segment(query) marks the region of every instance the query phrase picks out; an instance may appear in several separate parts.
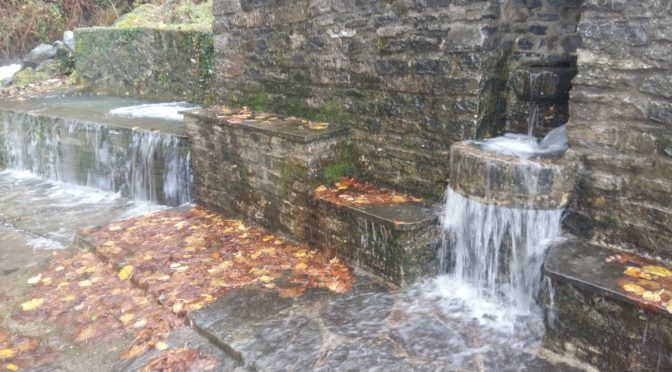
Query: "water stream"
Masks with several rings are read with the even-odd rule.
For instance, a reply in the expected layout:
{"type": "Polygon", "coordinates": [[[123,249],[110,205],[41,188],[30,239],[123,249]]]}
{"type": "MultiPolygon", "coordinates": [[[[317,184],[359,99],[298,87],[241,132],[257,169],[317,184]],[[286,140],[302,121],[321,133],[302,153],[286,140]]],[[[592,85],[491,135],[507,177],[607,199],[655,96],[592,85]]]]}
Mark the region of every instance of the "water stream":
{"type": "MultiPolygon", "coordinates": [[[[129,129],[111,126],[104,123],[71,118],[66,119],[54,118],[33,112],[15,112],[5,111],[1,118],[0,152],[3,156],[5,166],[10,169],[25,170],[49,180],[91,187],[120,193],[134,200],[140,200],[169,205],[180,205],[191,201],[190,188],[191,181],[190,154],[186,138],[175,134],[137,128],[129,129]]],[[[142,115],[131,108],[125,111],[135,116],[142,115]]],[[[176,108],[171,106],[165,115],[172,115],[176,108]]],[[[155,110],[154,115],[161,114],[155,110]]]]}

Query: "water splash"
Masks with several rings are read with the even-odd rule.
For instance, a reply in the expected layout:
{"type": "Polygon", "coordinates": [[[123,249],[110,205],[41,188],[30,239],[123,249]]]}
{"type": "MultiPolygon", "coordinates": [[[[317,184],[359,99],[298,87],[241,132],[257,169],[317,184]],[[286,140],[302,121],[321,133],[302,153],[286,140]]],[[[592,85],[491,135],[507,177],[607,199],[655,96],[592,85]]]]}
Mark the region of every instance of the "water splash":
{"type": "Polygon", "coordinates": [[[542,210],[507,208],[484,204],[465,198],[449,187],[446,192],[446,205],[442,217],[442,226],[444,230],[444,242],[440,258],[442,270],[449,273],[454,280],[478,288],[477,296],[494,300],[498,303],[526,311],[533,305],[540,286],[540,274],[545,250],[550,242],[559,235],[563,210],[542,210]]]}
{"type": "Polygon", "coordinates": [[[502,136],[474,142],[478,144],[485,150],[497,153],[525,157],[537,156],[556,155],[564,153],[568,149],[565,125],[552,129],[543,139],[540,140],[533,136],[529,135],[511,133],[507,133],[502,136]]]}
{"type": "Polygon", "coordinates": [[[21,64],[11,64],[13,65],[0,66],[0,87],[3,87],[3,83],[7,80],[12,78],[17,72],[21,70],[22,66],[21,64]]]}
{"type": "Polygon", "coordinates": [[[69,119],[55,119],[22,113],[4,112],[2,116],[2,126],[4,141],[0,144],[6,168],[29,171],[47,179],[118,192],[135,200],[143,200],[171,205],[178,205],[190,202],[191,171],[188,145],[183,137],[158,132],[129,130],[109,127],[102,124],[92,123],[69,119]]]}
{"type": "Polygon", "coordinates": [[[169,103],[145,104],[131,106],[121,107],[110,110],[109,114],[134,118],[151,118],[171,120],[179,121],[183,120],[183,115],[178,112],[199,107],[185,102],[171,102],[169,103]]]}

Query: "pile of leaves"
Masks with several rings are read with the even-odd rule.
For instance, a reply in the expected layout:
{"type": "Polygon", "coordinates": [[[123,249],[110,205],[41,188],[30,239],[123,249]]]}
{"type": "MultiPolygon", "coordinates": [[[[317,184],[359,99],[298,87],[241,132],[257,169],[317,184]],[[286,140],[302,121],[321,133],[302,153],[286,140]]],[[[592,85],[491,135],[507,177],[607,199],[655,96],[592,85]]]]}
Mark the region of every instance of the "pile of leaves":
{"type": "Polygon", "coordinates": [[[152,372],[156,371],[183,372],[191,371],[196,372],[214,370],[218,365],[217,360],[213,357],[197,350],[185,348],[166,350],[152,359],[140,369],[140,372],[152,372]]]}
{"type": "Polygon", "coordinates": [[[0,370],[16,371],[20,368],[39,367],[50,362],[55,358],[56,354],[52,349],[43,346],[39,338],[15,334],[6,329],[0,328],[0,370]]]}
{"type": "Polygon", "coordinates": [[[222,119],[232,124],[242,124],[246,122],[258,122],[264,124],[271,124],[278,121],[287,122],[291,122],[303,127],[310,129],[317,130],[327,129],[330,125],[325,122],[314,121],[293,116],[289,116],[282,119],[273,114],[264,112],[255,112],[245,106],[241,108],[231,108],[227,106],[219,105],[210,108],[209,111],[214,112],[218,119],[222,119]]]}
{"type": "Polygon", "coordinates": [[[349,268],[336,257],[332,258],[305,246],[288,242],[261,229],[247,226],[239,220],[229,220],[201,208],[165,211],[119,222],[103,228],[89,235],[99,255],[115,264],[120,278],[130,279],[178,315],[201,309],[230,289],[251,286],[264,290],[273,290],[285,297],[299,296],[308,288],[326,288],[334,292],[343,293],[351,289],[353,276],[349,268]]]}
{"type": "Polygon", "coordinates": [[[657,308],[672,313],[672,270],[660,265],[658,262],[630,253],[621,253],[607,257],[607,262],[616,261],[627,266],[624,272],[625,277],[618,279],[619,286],[632,298],[645,307],[652,308],[657,308]]]}
{"type": "Polygon", "coordinates": [[[315,198],[340,206],[374,205],[389,204],[396,204],[414,202],[422,202],[422,199],[408,194],[400,193],[390,189],[377,187],[369,183],[360,181],[354,178],[343,177],[332,186],[328,186],[322,185],[316,188],[314,194],[315,198]]]}
{"type": "Polygon", "coordinates": [[[66,326],[71,332],[74,341],[79,343],[92,342],[115,339],[125,335],[131,335],[134,339],[130,349],[123,354],[125,358],[136,357],[151,348],[160,349],[165,346],[164,341],[171,331],[183,326],[182,320],[160,305],[143,291],[122,278],[111,265],[103,263],[93,253],[80,251],[72,255],[57,254],[41,273],[29,279],[27,283],[33,286],[32,298],[21,304],[17,317],[29,321],[47,321],[66,326]]]}

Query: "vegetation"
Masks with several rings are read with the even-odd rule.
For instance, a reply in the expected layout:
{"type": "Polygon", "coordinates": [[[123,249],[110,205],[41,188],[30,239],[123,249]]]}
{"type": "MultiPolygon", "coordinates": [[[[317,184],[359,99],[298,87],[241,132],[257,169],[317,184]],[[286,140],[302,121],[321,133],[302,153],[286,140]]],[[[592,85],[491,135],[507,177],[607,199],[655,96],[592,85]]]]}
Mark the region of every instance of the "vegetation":
{"type": "Polygon", "coordinates": [[[210,31],[213,23],[213,17],[212,10],[213,0],[184,0],[174,1],[168,0],[163,5],[151,3],[143,4],[137,7],[131,12],[123,16],[113,24],[118,28],[147,28],[170,29],[205,31],[210,31]]]}
{"type": "Polygon", "coordinates": [[[0,0],[0,61],[17,59],[40,43],[49,43],[61,38],[63,32],[77,27],[106,26],[114,25],[120,28],[142,27],[199,30],[210,30],[213,21],[212,10],[212,0],[0,0]]]}

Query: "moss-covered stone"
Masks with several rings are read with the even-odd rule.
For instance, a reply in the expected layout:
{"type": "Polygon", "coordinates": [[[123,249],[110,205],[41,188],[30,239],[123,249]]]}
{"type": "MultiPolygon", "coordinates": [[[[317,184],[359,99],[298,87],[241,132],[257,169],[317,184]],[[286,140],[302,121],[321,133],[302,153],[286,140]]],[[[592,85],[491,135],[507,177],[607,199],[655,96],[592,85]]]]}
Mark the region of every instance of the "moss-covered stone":
{"type": "Polygon", "coordinates": [[[49,75],[45,72],[37,71],[29,67],[22,70],[15,74],[11,87],[24,87],[31,84],[49,79],[49,75]]]}
{"type": "Polygon", "coordinates": [[[75,30],[76,45],[75,56],[76,61],[75,70],[80,81],[93,92],[125,96],[132,96],[162,100],[183,100],[191,102],[207,103],[212,101],[211,85],[212,81],[213,38],[210,32],[194,31],[162,30],[138,28],[121,29],[113,28],[88,28],[75,30]]]}

